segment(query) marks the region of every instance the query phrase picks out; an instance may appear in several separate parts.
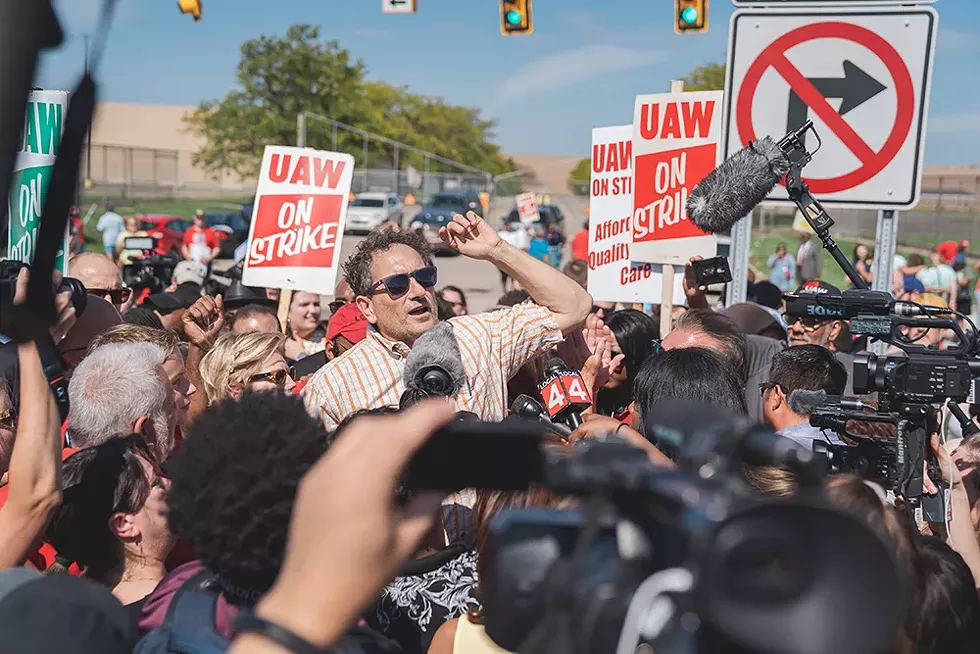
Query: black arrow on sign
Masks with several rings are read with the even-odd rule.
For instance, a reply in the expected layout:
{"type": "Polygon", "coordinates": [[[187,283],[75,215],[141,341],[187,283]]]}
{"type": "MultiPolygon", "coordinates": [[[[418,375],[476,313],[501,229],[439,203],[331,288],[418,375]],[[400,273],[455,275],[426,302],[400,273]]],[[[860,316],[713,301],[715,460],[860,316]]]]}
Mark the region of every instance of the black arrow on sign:
{"type": "MultiPolygon", "coordinates": [[[[838,78],[807,78],[825,98],[838,98],[842,100],[838,114],[843,116],[888,88],[849,60],[843,60],[844,77],[838,78]]],[[[788,108],[787,132],[791,132],[802,126],[807,121],[809,108],[795,90],[791,89],[788,108]]]]}
{"type": "Polygon", "coordinates": [[[406,4],[407,0],[389,0],[389,4],[392,6],[396,6],[406,4]]]}

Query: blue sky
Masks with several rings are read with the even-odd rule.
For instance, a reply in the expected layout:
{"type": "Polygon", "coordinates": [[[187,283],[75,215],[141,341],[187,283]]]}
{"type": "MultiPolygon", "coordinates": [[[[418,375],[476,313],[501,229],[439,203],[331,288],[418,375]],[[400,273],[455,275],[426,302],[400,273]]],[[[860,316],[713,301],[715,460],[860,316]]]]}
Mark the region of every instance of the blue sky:
{"type": "MultiPolygon", "coordinates": [[[[448,102],[478,107],[498,121],[497,140],[506,152],[565,155],[587,155],[591,127],[630,122],[635,94],[667,91],[670,79],[682,76],[698,64],[725,60],[730,2],[713,0],[708,34],[679,36],[672,32],[672,0],[534,0],[535,33],[529,37],[504,37],[499,34],[497,0],[420,0],[416,15],[382,15],[379,0],[205,0],[203,21],[198,24],[179,13],[173,0],[123,0],[99,76],[104,101],[193,105],[203,99],[220,98],[232,87],[241,41],[263,34],[283,34],[289,25],[302,22],[322,25],[322,35],[336,40],[366,62],[371,78],[408,86],[414,92],[444,97],[448,102]]],[[[926,165],[979,163],[980,153],[980,3],[975,0],[942,0],[938,5],[940,24],[926,151],[926,165]]],[[[57,52],[45,56],[39,82],[44,88],[69,88],[82,66],[83,42],[79,35],[92,31],[101,0],[55,0],[66,32],[73,37],[57,52]]]]}

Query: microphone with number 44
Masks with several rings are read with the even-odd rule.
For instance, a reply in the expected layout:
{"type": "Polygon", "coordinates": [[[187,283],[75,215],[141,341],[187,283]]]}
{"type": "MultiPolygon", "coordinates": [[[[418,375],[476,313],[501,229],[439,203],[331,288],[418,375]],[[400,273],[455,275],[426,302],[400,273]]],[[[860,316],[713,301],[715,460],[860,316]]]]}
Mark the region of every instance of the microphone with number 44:
{"type": "Polygon", "coordinates": [[[560,358],[552,358],[545,364],[544,379],[538,386],[548,414],[554,422],[563,421],[573,429],[577,428],[582,424],[581,411],[592,406],[592,399],[588,391],[584,380],[578,371],[570,370],[560,358]]]}

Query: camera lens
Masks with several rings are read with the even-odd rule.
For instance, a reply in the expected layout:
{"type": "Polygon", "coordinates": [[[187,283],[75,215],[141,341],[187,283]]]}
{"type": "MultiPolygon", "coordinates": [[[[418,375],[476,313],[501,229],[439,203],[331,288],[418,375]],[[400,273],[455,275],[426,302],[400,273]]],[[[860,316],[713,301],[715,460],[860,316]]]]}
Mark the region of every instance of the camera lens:
{"type": "Polygon", "coordinates": [[[880,389],[875,388],[874,382],[878,369],[878,364],[877,355],[870,353],[859,353],[854,356],[853,367],[853,389],[855,394],[868,394],[880,389]]]}

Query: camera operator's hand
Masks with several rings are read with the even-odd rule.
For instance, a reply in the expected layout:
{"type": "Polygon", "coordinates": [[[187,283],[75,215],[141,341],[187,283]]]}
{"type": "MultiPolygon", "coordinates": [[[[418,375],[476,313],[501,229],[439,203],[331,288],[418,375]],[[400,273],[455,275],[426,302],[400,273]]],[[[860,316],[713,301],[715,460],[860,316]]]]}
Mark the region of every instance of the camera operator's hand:
{"type": "MultiPolygon", "coordinates": [[[[56,344],[62,341],[78,319],[71,298],[71,291],[67,290],[55,294],[54,300],[55,302],[56,320],[54,325],[50,327],[49,331],[53,341],[56,344]]],[[[14,305],[20,305],[26,300],[29,280],[29,271],[26,267],[19,271],[15,286],[14,305]]],[[[62,279],[62,274],[56,270],[53,275],[53,282],[55,289],[60,286],[62,279]]]]}
{"type": "Polygon", "coordinates": [[[182,321],[186,337],[191,344],[205,350],[210,349],[221,330],[224,324],[223,300],[221,296],[204,296],[199,299],[183,314],[182,321]]]}
{"type": "Polygon", "coordinates": [[[693,265],[694,263],[703,259],[700,255],[691,258],[685,266],[683,285],[684,290],[688,300],[688,304],[689,308],[709,308],[709,304],[705,295],[706,287],[702,286],[696,286],[696,282],[693,265]]]}
{"type": "MultiPolygon", "coordinates": [[[[451,421],[455,413],[446,402],[426,401],[394,416],[368,416],[355,419],[301,481],[295,502],[285,560],[273,588],[260,600],[255,613],[300,635],[315,646],[325,649],[340,637],[375,598],[379,589],[391,579],[401,564],[411,556],[434,523],[443,495],[436,493],[417,493],[403,509],[394,506],[394,487],[411,457],[437,429],[451,421]]],[[[229,653],[264,652],[269,643],[256,636],[243,635],[235,639],[229,653]]]]}

